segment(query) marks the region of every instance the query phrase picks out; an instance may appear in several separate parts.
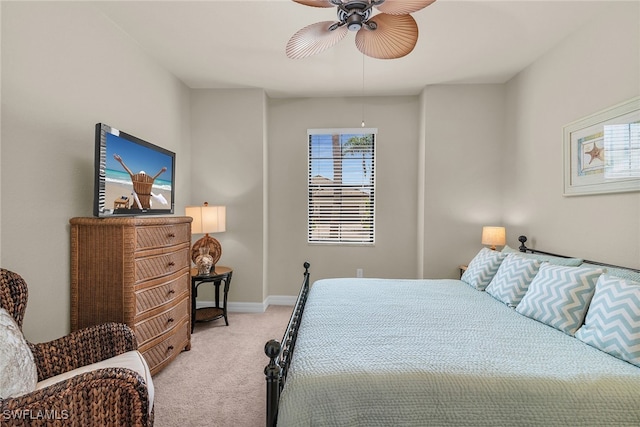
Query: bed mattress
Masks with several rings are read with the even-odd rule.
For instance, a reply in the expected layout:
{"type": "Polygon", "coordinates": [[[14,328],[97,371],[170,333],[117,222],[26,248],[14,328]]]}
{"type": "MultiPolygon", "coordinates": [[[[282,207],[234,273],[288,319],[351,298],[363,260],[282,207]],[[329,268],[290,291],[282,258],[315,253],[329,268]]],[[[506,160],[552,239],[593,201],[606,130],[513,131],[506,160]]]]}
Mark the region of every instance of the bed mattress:
{"type": "Polygon", "coordinates": [[[521,315],[484,292],[477,291],[459,280],[326,279],[315,282],[310,291],[288,377],[280,399],[278,426],[559,426],[640,426],[640,368],[615,358],[553,328],[521,315]]]}

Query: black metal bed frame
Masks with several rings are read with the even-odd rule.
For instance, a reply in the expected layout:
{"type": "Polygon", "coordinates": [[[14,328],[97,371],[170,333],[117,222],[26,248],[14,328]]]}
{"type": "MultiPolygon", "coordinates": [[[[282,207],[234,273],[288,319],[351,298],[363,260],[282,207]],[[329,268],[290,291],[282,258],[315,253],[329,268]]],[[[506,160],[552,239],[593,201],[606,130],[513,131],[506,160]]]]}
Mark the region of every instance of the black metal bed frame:
{"type": "MultiPolygon", "coordinates": [[[[267,342],[264,349],[265,353],[270,360],[264,371],[266,379],[266,427],[275,427],[277,422],[278,410],[280,395],[286,381],[298,334],[300,324],[306,303],[310,285],[309,280],[310,275],[309,271],[310,263],[304,262],[304,278],[289,322],[281,343],[274,339],[267,342]]],[[[546,255],[565,258],[570,258],[569,256],[528,248],[525,244],[527,240],[527,236],[519,236],[518,240],[522,244],[518,247],[520,252],[546,255]]],[[[626,267],[584,259],[584,262],[605,267],[622,268],[640,273],[640,269],[626,267]]]]}
{"type": "MultiPolygon", "coordinates": [[[[527,237],[522,235],[518,239],[521,244],[519,248],[519,252],[547,255],[564,258],[571,258],[570,256],[562,255],[544,251],[528,248],[525,244],[527,240],[527,237]]],[[[602,262],[583,259],[583,262],[600,266],[614,268],[620,268],[636,272],[640,272],[640,269],[631,268],[602,262]]]]}
{"type": "Polygon", "coordinates": [[[309,270],[310,264],[306,261],[303,265],[305,269],[302,284],[286,330],[282,339],[282,344],[273,338],[265,344],[264,352],[270,360],[269,364],[264,368],[266,380],[266,425],[269,427],[276,427],[280,394],[285,383],[298,334],[299,327],[309,291],[309,281],[310,275],[309,270]]]}

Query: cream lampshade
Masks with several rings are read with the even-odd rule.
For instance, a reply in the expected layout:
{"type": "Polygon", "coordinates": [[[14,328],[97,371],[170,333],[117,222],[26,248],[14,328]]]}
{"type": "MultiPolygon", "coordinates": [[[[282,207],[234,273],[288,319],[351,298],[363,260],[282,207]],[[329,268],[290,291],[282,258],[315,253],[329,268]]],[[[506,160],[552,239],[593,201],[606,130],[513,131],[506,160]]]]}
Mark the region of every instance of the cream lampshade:
{"type": "Polygon", "coordinates": [[[500,246],[505,245],[506,241],[506,232],[504,227],[484,226],[482,232],[482,245],[489,245],[491,250],[495,250],[496,246],[500,246]]]}
{"type": "Polygon", "coordinates": [[[191,250],[191,258],[195,265],[197,257],[200,255],[200,248],[204,247],[209,249],[209,254],[213,259],[213,268],[222,255],[222,249],[218,240],[210,236],[209,233],[217,233],[226,231],[226,206],[211,206],[206,202],[201,206],[189,206],[185,208],[185,215],[193,218],[191,226],[192,234],[205,234],[205,236],[195,242],[191,250]]]}

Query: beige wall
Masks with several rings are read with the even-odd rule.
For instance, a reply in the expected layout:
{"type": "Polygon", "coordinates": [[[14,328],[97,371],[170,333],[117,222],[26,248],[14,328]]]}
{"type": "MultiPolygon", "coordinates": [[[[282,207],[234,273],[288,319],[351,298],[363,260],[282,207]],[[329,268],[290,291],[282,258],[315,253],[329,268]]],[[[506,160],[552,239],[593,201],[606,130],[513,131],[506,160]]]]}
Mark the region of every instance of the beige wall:
{"type": "Polygon", "coordinates": [[[363,268],[365,277],[393,277],[416,278],[416,201],[418,160],[415,155],[418,145],[418,97],[384,97],[369,98],[270,99],[269,104],[269,254],[269,295],[295,295],[301,279],[303,261],[311,262],[313,279],[344,276],[355,277],[357,268],[363,268]],[[365,119],[367,127],[378,128],[376,151],[376,211],[375,215],[376,239],[375,246],[328,246],[307,244],[307,128],[358,128],[362,122],[362,101],[365,101],[365,119]]]}
{"type": "MultiPolygon", "coordinates": [[[[239,90],[191,90],[191,120],[192,136],[191,167],[191,204],[198,205],[206,201],[213,205],[227,205],[226,232],[215,235],[222,245],[223,253],[218,264],[231,266],[234,270],[229,295],[230,301],[239,302],[261,303],[264,299],[264,275],[265,253],[263,249],[266,231],[263,222],[266,153],[264,148],[265,128],[265,95],[263,90],[255,89],[239,90]]],[[[206,291],[198,298],[213,300],[206,291]]],[[[193,235],[193,242],[203,236],[193,235]]]]}
{"type": "Polygon", "coordinates": [[[503,167],[504,197],[504,222],[508,228],[510,244],[517,244],[517,234],[527,234],[538,247],[586,258],[640,268],[640,192],[572,197],[563,197],[563,140],[562,127],[569,123],[631,98],[640,94],[640,2],[612,2],[608,12],[549,52],[506,85],[507,93],[507,156],[503,167]]]}
{"type": "MultiPolygon", "coordinates": [[[[2,259],[2,246],[1,242],[2,230],[2,175],[0,172],[0,262],[2,259]]],[[[2,139],[0,134],[0,166],[2,163],[2,139]]],[[[2,8],[0,4],[0,27],[1,29],[2,15],[2,8]]],[[[0,83],[2,80],[2,68],[0,65],[0,83]]],[[[0,131],[2,128],[2,116],[0,113],[0,131]]],[[[0,86],[0,97],[2,93],[1,83],[0,86]]],[[[1,42],[1,34],[0,36],[0,44],[1,42]]],[[[0,106],[0,111],[2,108],[0,106]]]]}
{"type": "Polygon", "coordinates": [[[1,231],[2,267],[18,272],[28,281],[30,294],[24,327],[26,338],[35,341],[53,339],[68,332],[70,312],[70,275],[69,218],[76,216],[92,216],[93,197],[94,124],[102,121],[176,152],[177,156],[177,211],[183,209],[190,190],[190,159],[189,92],[184,85],[141,52],[136,45],[86,2],[2,2],[2,162],[1,166],[2,226],[1,231]]]}
{"type": "Polygon", "coordinates": [[[423,239],[422,278],[459,278],[459,265],[468,263],[482,246],[480,242],[482,225],[502,225],[502,198],[501,167],[503,161],[504,133],[504,87],[500,85],[442,85],[425,88],[421,96],[424,126],[424,137],[421,158],[424,170],[419,197],[422,201],[423,239]]]}

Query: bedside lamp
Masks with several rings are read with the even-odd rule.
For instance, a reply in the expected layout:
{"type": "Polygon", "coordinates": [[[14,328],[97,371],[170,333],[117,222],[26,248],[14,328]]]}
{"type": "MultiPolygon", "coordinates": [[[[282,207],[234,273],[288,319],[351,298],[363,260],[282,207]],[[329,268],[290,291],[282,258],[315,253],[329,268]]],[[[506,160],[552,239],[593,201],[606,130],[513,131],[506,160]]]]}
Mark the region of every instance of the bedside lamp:
{"type": "Polygon", "coordinates": [[[496,250],[496,246],[502,246],[506,244],[506,232],[504,227],[484,226],[482,232],[482,245],[490,245],[490,250],[496,250]]]}
{"type": "Polygon", "coordinates": [[[198,274],[209,274],[210,269],[215,267],[215,265],[220,258],[222,253],[222,249],[218,240],[210,236],[209,233],[213,233],[224,232],[226,228],[226,206],[210,206],[206,201],[203,206],[189,206],[185,208],[185,215],[193,218],[191,226],[192,234],[205,234],[205,236],[195,242],[192,247],[191,252],[191,259],[198,267],[198,274]],[[199,264],[198,258],[207,254],[211,257],[210,266],[206,261],[199,264]]]}

